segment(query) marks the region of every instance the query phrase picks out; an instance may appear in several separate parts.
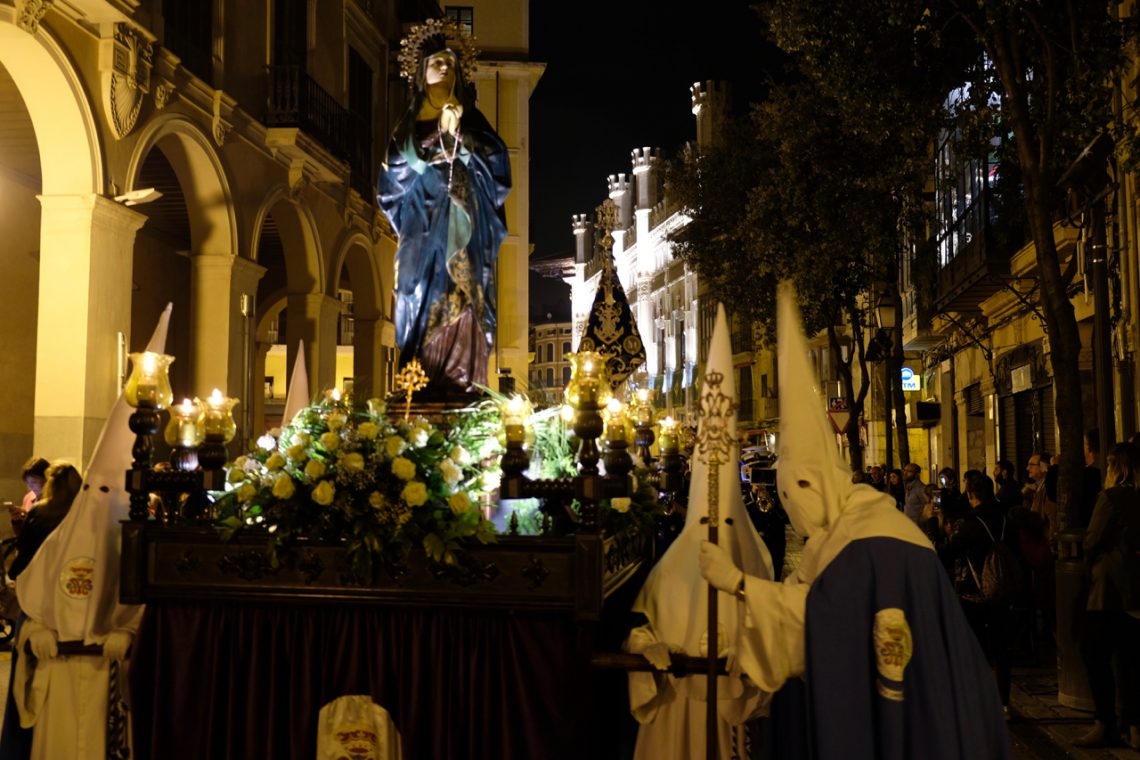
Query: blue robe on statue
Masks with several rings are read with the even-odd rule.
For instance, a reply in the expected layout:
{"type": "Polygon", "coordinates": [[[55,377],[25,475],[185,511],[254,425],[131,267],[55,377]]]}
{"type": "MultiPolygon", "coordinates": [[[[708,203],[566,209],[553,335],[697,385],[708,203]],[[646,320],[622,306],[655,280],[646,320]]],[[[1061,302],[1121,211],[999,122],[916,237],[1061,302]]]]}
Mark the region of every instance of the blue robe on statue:
{"type": "Polygon", "coordinates": [[[873,758],[877,760],[995,758],[1009,758],[1008,736],[1000,703],[991,670],[934,551],[892,537],[869,537],[850,542],[815,579],[807,596],[805,627],[805,655],[810,739],[814,758],[873,758]],[[851,667],[854,662],[867,662],[867,668],[851,667]]]}
{"type": "Polygon", "coordinates": [[[495,268],[499,249],[507,234],[503,206],[511,184],[508,149],[481,113],[470,106],[463,113],[458,146],[451,134],[441,133],[437,121],[414,121],[412,129],[398,130],[389,149],[387,164],[379,176],[379,204],[398,236],[395,328],[401,366],[419,357],[435,392],[451,388],[468,392],[474,383],[486,384],[487,357],[495,336],[496,320],[495,268]]]}

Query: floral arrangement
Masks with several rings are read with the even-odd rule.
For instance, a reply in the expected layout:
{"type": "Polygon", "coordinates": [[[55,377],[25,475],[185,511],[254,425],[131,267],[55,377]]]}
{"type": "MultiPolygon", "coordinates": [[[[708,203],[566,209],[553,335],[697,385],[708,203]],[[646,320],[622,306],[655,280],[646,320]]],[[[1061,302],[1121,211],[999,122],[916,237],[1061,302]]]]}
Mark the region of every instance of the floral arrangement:
{"type": "MultiPolygon", "coordinates": [[[[226,491],[217,494],[217,524],[224,540],[244,530],[267,533],[270,562],[277,567],[302,541],[345,541],[350,571],[357,582],[369,584],[380,567],[395,572],[412,551],[420,550],[443,570],[463,574],[470,558],[463,548],[471,541],[490,544],[498,531],[525,534],[543,533],[544,523],[538,500],[517,500],[511,504],[509,526],[504,520],[498,529],[488,516],[499,509],[494,501],[501,476],[498,463],[502,453],[501,396],[490,392],[486,400],[453,412],[442,429],[422,417],[391,420],[384,403],[376,398],[361,406],[331,398],[299,412],[288,424],[261,437],[251,451],[228,464],[226,491]]],[[[651,534],[662,511],[651,473],[635,459],[633,496],[606,500],[598,504],[599,527],[606,533],[633,531],[651,534]]],[[[576,439],[554,409],[531,417],[532,478],[558,478],[574,475],[576,439]]]]}
{"type": "Polygon", "coordinates": [[[218,497],[218,525],[225,539],[240,530],[256,527],[269,532],[271,561],[276,565],[282,553],[302,540],[345,540],[352,572],[360,582],[369,582],[379,561],[393,567],[419,546],[433,562],[455,568],[462,562],[461,543],[466,538],[485,543],[493,541],[495,530],[480,508],[498,484],[498,414],[493,404],[481,404],[456,412],[446,432],[423,418],[390,421],[383,401],[372,399],[362,408],[330,399],[300,411],[289,424],[260,438],[255,448],[228,465],[227,490],[218,497]]]}

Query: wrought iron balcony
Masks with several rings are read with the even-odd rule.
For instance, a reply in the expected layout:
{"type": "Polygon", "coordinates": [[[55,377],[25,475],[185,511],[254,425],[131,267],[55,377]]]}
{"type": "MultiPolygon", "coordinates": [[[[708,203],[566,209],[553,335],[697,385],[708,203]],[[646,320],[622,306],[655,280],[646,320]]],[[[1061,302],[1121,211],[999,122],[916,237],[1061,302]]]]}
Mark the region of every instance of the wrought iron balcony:
{"type": "Polygon", "coordinates": [[[373,199],[371,157],[371,123],[367,116],[353,112],[345,108],[306,73],[300,64],[269,66],[269,92],[266,122],[269,127],[298,127],[319,141],[335,156],[349,163],[352,174],[352,185],[367,199],[373,199]]]}
{"type": "Polygon", "coordinates": [[[937,290],[934,306],[937,311],[972,311],[1002,287],[1002,278],[1009,276],[1011,252],[997,245],[992,232],[990,194],[988,189],[977,196],[959,217],[942,231],[936,241],[936,255],[940,266],[937,277],[937,290]]]}

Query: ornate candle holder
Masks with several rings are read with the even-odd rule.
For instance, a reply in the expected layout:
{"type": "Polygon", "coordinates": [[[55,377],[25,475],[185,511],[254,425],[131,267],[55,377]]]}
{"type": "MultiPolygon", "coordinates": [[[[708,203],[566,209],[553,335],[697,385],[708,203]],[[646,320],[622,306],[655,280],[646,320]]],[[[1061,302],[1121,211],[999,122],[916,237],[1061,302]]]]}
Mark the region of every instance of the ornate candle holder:
{"type": "Polygon", "coordinates": [[[135,522],[148,520],[151,493],[161,495],[155,518],[161,522],[168,521],[167,505],[179,504],[182,495],[187,495],[185,506],[179,511],[184,518],[201,516],[208,502],[207,490],[222,490],[224,483],[224,465],[227,457],[226,444],[237,432],[231,411],[238,400],[226,398],[218,391],[206,402],[186,400],[172,411],[171,419],[165,431],[165,438],[172,447],[170,466],[153,465],[153,436],[158,433],[160,419],[159,410],[168,407],[172,400],[167,371],[173,357],[147,353],[131,355],[133,370],[124,393],[125,400],[136,409],[129,418],[129,428],[137,435],[132,449],[133,463],[126,477],[126,489],[130,494],[130,519],[135,522]]]}
{"type": "Polygon", "coordinates": [[[660,458],[657,464],[660,482],[660,491],[680,492],[683,487],[683,460],[680,454],[679,423],[670,416],[667,416],[659,422],[660,433],[659,440],[660,458]]]}
{"type": "Polygon", "coordinates": [[[642,388],[637,391],[633,405],[635,414],[634,420],[635,438],[634,442],[638,454],[646,466],[651,466],[654,460],[650,449],[655,440],[654,427],[654,413],[651,401],[651,392],[646,388],[642,388]]]}

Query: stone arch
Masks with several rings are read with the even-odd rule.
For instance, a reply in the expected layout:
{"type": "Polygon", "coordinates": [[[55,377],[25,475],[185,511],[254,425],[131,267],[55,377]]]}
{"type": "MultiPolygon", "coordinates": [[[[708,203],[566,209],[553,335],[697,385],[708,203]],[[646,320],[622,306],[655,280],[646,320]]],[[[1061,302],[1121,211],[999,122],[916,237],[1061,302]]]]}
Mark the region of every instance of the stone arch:
{"type": "Polygon", "coordinates": [[[186,195],[192,245],[195,253],[236,255],[239,250],[236,217],[232,211],[234,204],[227,171],[222,158],[209,137],[194,121],[182,114],[166,113],[151,119],[140,131],[127,167],[125,183],[126,190],[133,190],[143,164],[152,149],[159,148],[171,164],[186,195]]]}
{"type": "Polygon", "coordinates": [[[81,195],[103,192],[105,185],[102,148],[97,125],[89,99],[80,77],[61,46],[41,23],[33,35],[16,25],[17,9],[0,5],[0,63],[9,71],[23,98],[33,123],[41,156],[48,153],[56,159],[42,163],[42,194],[47,195],[81,195]]]}
{"type": "Polygon", "coordinates": [[[330,281],[335,289],[347,285],[353,294],[352,316],[353,332],[351,343],[352,349],[352,373],[355,393],[359,396],[382,395],[388,388],[394,352],[388,350],[383,341],[386,310],[386,287],[391,288],[392,282],[385,282],[372,240],[362,232],[349,230],[344,234],[331,261],[330,281]]]}
{"type": "Polygon", "coordinates": [[[280,234],[283,248],[287,289],[291,292],[325,292],[325,285],[321,265],[321,248],[316,222],[309,207],[296,202],[286,186],[281,184],[270,189],[255,214],[251,227],[250,256],[255,261],[259,261],[261,237],[267,218],[272,214],[280,234]]]}

